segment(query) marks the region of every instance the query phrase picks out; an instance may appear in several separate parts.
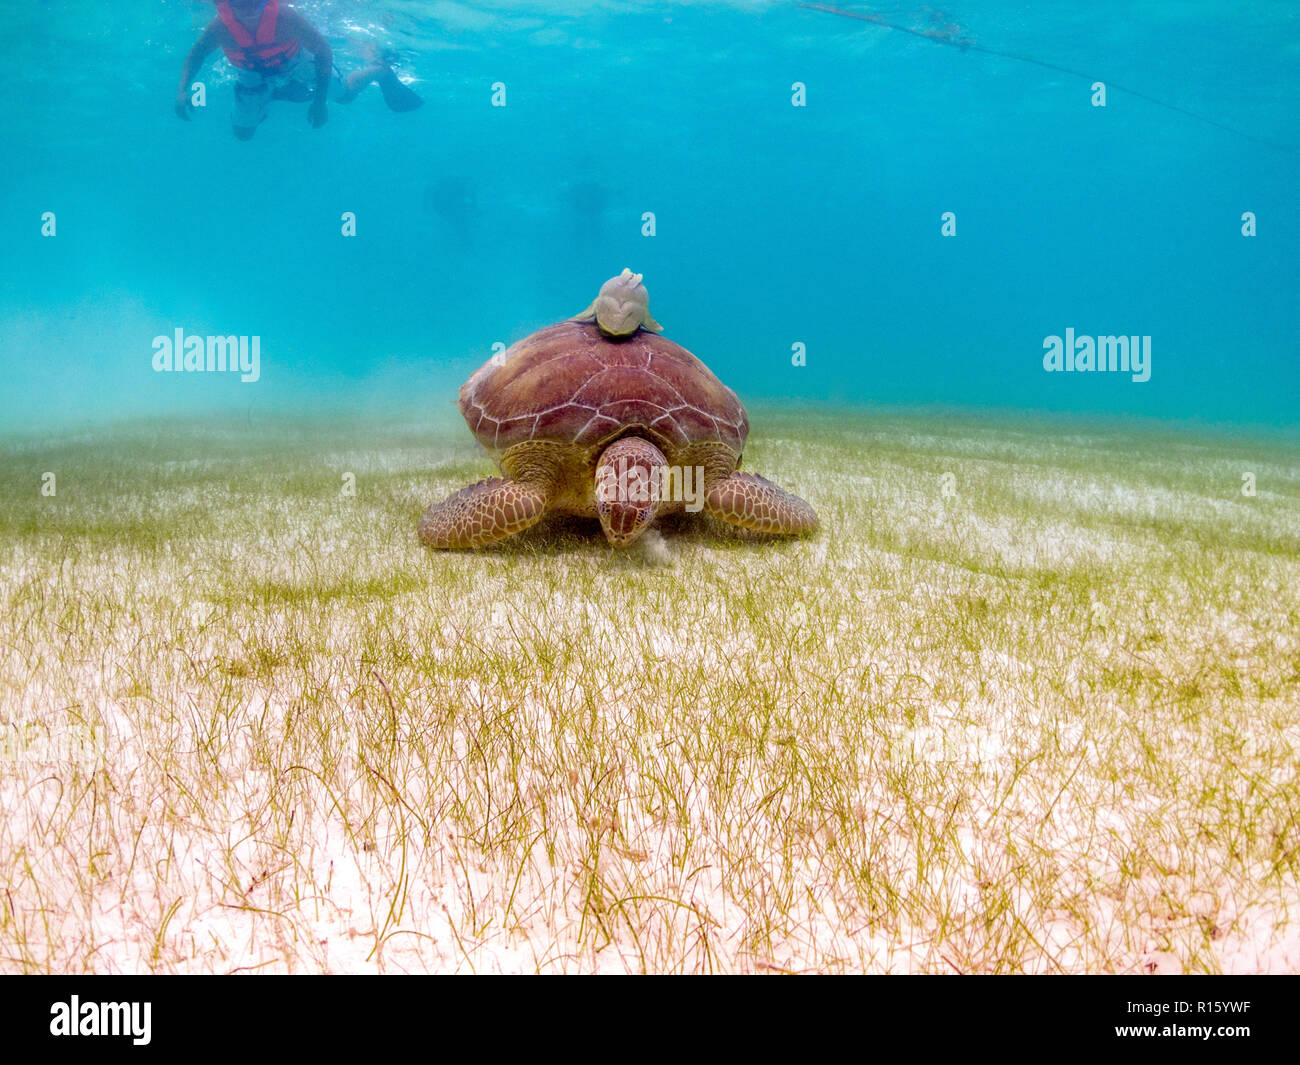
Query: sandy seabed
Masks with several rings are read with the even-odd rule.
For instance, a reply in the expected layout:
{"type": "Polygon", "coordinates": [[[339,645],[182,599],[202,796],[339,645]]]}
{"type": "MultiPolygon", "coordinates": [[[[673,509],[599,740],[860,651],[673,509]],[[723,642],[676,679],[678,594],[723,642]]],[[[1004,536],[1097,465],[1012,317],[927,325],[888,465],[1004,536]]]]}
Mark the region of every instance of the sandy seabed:
{"type": "Polygon", "coordinates": [[[557,518],[489,552],[430,553],[413,534],[424,505],[494,471],[462,426],[386,418],[130,425],[67,436],[0,439],[0,879],[0,970],[11,972],[453,971],[1300,972],[1300,443],[1159,426],[911,412],[754,411],[745,464],[812,501],[824,525],[812,539],[761,543],[698,517],[668,522],[626,552],[607,547],[595,524],[557,518]]]}

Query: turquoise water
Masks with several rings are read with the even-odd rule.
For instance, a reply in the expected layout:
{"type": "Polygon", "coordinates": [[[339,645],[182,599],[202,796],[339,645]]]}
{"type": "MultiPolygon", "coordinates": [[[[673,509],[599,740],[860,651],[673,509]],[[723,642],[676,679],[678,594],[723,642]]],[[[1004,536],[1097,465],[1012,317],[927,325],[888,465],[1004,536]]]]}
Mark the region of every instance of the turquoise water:
{"type": "Polygon", "coordinates": [[[845,4],[845,9],[1052,64],[1042,66],[788,3],[454,3],[443,0],[305,0],[295,6],[327,36],[344,71],[360,67],[367,41],[396,50],[398,73],[427,100],[418,112],[390,113],[375,86],[311,130],[303,103],[276,102],[251,142],[231,136],[232,68],[219,54],[202,69],[209,104],[185,124],[171,110],[184,56],[215,8],[195,0],[119,4],[74,1],[6,5],[0,113],[7,162],[0,183],[0,427],[36,427],[203,410],[235,413],[400,403],[445,415],[462,380],[501,344],[580,311],[624,265],[644,273],[655,317],[747,400],[1021,407],[1296,427],[1300,408],[1300,9],[1292,2],[1031,3],[845,4]],[[1078,336],[1150,336],[1150,380],[1123,373],[1045,372],[1044,341],[1071,328],[1078,336]],[[258,337],[260,376],[154,371],[154,338],[184,334],[258,337]],[[1105,108],[1091,106],[1092,81],[1108,83],[1105,108]],[[357,236],[342,236],[343,212],[355,212],[357,236]],[[1254,212],[1258,235],[1242,236],[1243,213],[1254,212]],[[951,211],[957,235],[942,236],[941,217],[951,211]],[[505,107],[493,107],[493,83],[505,85],[505,107]],[[53,212],[55,236],[42,235],[44,212],[53,212]]]}

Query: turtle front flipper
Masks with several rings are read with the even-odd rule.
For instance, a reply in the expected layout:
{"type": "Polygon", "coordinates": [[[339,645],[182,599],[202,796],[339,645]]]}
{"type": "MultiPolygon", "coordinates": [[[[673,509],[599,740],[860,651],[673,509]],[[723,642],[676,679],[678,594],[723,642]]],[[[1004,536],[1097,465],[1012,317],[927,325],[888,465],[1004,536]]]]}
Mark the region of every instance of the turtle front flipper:
{"type": "Polygon", "coordinates": [[[735,472],[708,489],[703,506],[709,514],[725,522],[758,532],[777,535],[796,535],[810,533],[818,527],[818,518],[815,511],[807,502],[760,476],[748,473],[735,472]]]}
{"type": "Polygon", "coordinates": [[[547,494],[535,485],[522,481],[489,478],[464,488],[440,503],[431,504],[420,520],[418,531],[421,540],[434,548],[477,548],[502,540],[535,524],[545,514],[547,494]]]}

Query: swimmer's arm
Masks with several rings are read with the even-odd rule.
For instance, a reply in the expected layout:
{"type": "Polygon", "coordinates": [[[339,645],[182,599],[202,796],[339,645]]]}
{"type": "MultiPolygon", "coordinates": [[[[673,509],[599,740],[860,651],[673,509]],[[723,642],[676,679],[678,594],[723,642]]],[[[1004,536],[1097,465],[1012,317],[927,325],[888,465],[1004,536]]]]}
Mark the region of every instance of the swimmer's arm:
{"type": "Polygon", "coordinates": [[[292,10],[281,9],[280,22],[287,36],[298,39],[304,48],[314,55],[317,75],[316,100],[323,101],[327,99],[333,64],[332,49],[325,39],[310,22],[292,10]]]}
{"type": "Polygon", "coordinates": [[[311,52],[315,58],[317,78],[314,95],[308,110],[308,119],[313,128],[319,128],[327,122],[327,102],[333,63],[331,47],[310,22],[291,10],[281,10],[280,23],[286,35],[297,39],[307,51],[311,52]]]}
{"type": "Polygon", "coordinates": [[[181,77],[176,100],[176,109],[179,116],[188,120],[189,96],[193,81],[209,55],[219,46],[222,32],[228,32],[218,17],[210,23],[191,49],[186,59],[181,77]]]}

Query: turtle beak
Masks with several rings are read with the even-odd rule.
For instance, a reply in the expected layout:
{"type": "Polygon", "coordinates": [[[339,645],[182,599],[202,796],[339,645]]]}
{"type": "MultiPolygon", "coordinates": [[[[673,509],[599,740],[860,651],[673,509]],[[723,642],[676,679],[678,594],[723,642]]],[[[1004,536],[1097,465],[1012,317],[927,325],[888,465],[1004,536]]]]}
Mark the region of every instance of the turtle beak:
{"type": "Polygon", "coordinates": [[[659,503],[659,476],[665,464],[664,456],[653,444],[641,438],[626,437],[609,446],[601,456],[596,468],[595,501],[596,510],[606,537],[614,547],[626,546],[636,540],[654,521],[659,503]]]}
{"type": "Polygon", "coordinates": [[[605,535],[612,546],[625,547],[632,543],[653,523],[657,508],[654,504],[638,507],[615,502],[606,504],[597,501],[597,510],[605,535]]]}

